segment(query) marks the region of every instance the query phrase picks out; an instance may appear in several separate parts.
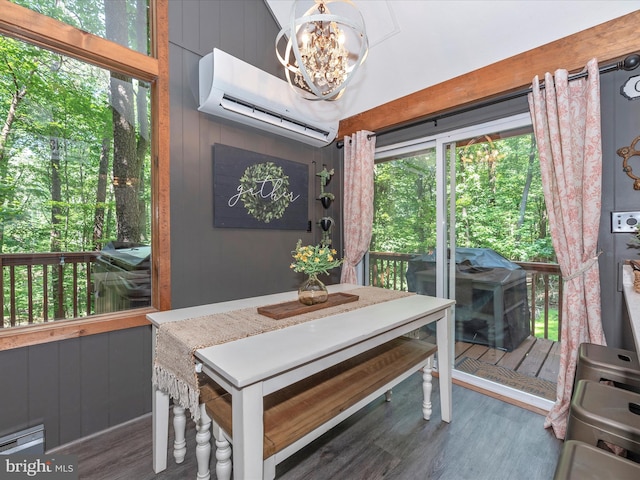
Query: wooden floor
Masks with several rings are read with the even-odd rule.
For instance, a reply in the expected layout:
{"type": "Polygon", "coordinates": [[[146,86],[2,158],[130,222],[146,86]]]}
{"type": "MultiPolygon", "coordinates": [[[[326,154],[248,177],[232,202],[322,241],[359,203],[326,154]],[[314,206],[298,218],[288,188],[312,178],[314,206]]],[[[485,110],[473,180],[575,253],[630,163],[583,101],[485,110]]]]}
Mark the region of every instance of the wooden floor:
{"type": "MultiPolygon", "coordinates": [[[[539,480],[552,478],[562,444],[550,431],[543,428],[544,418],[535,413],[459,386],[453,385],[453,421],[449,424],[440,421],[438,381],[434,382],[433,401],[434,409],[431,421],[425,422],[421,416],[422,391],[420,374],[415,374],[403,382],[394,390],[392,402],[388,403],[381,397],[277,467],[277,478],[284,480],[373,480],[377,479],[508,480],[516,479],[539,480]]],[[[57,453],[78,455],[79,479],[96,480],[196,479],[194,424],[189,422],[187,434],[189,440],[187,457],[182,464],[176,466],[170,453],[168,470],[154,476],[151,465],[151,417],[146,416],[126,425],[58,449],[57,453]]]]}

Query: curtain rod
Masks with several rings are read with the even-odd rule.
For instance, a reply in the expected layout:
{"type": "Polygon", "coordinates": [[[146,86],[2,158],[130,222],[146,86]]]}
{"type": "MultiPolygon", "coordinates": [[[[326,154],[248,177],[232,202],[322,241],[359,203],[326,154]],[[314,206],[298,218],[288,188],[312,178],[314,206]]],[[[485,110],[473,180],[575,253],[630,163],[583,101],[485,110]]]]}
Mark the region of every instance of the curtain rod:
{"type": "MultiPolygon", "coordinates": [[[[493,99],[471,105],[467,107],[436,115],[415,122],[392,128],[368,135],[368,139],[378,136],[384,135],[427,123],[434,122],[437,126],[437,120],[468,112],[525,96],[532,92],[532,87],[501,96],[493,99]]],[[[601,75],[612,71],[623,70],[628,71],[633,70],[640,65],[640,54],[630,54],[622,61],[598,68],[601,75]]],[[[569,81],[580,79],[588,76],[588,73],[585,71],[567,76],[569,81]]],[[[337,148],[342,149],[345,142],[341,140],[336,143],[337,148]]],[[[544,82],[540,82],[540,88],[544,89],[544,82]]]]}

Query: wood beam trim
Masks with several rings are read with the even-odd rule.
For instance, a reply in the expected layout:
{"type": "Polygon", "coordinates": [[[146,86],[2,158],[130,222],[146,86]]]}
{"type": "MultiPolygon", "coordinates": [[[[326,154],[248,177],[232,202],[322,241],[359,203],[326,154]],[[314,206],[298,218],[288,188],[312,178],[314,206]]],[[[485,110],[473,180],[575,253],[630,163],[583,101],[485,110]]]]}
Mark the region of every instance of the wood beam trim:
{"type": "Polygon", "coordinates": [[[123,46],[95,35],[84,32],[64,23],[24,7],[17,5],[6,0],[0,0],[0,33],[29,42],[43,48],[74,57],[80,60],[89,62],[107,70],[113,71],[132,76],[141,80],[152,81],[158,76],[158,63],[156,59],[147,55],[135,52],[123,46]]]}
{"type": "Polygon", "coordinates": [[[146,319],[146,315],[158,311],[150,308],[127,312],[128,316],[122,319],[122,312],[81,319],[62,320],[35,325],[29,325],[22,327],[15,327],[0,330],[0,351],[74,338],[141,326],[150,325],[150,322],[146,319]]]}
{"type": "Polygon", "coordinates": [[[152,111],[156,112],[152,119],[152,134],[156,140],[152,145],[152,158],[156,163],[152,180],[152,193],[154,197],[152,219],[154,225],[153,232],[162,232],[153,236],[152,241],[153,280],[157,288],[152,290],[152,305],[162,311],[171,309],[171,276],[170,219],[170,102],[169,67],[168,0],[156,1],[156,9],[154,17],[157,21],[154,50],[159,62],[159,75],[157,81],[152,85],[153,93],[153,100],[152,111]]]}
{"type": "Polygon", "coordinates": [[[640,37],[637,32],[640,21],[640,10],[626,15],[471,72],[414,93],[345,119],[340,122],[338,139],[361,130],[378,131],[417,121],[421,119],[515,91],[529,87],[534,76],[564,68],[570,71],[583,69],[588,60],[595,57],[602,64],[618,60],[630,53],[640,51],[640,37]]]}

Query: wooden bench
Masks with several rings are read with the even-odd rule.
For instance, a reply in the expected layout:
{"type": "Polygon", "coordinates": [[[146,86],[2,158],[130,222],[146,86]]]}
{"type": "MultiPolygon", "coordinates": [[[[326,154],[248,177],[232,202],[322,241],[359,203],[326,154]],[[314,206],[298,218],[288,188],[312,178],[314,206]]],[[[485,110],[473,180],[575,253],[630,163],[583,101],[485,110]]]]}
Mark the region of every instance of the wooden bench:
{"type": "MultiPolygon", "coordinates": [[[[264,430],[263,453],[265,478],[274,478],[276,465],[399,383],[418,370],[423,369],[423,417],[428,420],[431,414],[431,378],[432,358],[437,349],[436,345],[405,337],[400,337],[268,395],[264,400],[264,430]]],[[[212,419],[216,444],[216,472],[219,480],[231,478],[231,449],[229,444],[233,439],[231,395],[209,380],[201,387],[202,417],[202,428],[208,428],[208,420],[212,419]]],[[[205,454],[209,437],[199,429],[197,434],[203,436],[197,441],[198,479],[208,478],[209,453],[205,454]]]]}

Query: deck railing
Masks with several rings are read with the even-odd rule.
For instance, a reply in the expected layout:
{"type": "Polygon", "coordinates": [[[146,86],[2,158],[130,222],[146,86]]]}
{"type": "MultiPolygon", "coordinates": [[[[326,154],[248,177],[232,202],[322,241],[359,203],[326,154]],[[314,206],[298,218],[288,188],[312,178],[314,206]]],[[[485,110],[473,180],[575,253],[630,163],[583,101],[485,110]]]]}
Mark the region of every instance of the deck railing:
{"type": "MultiPolygon", "coordinates": [[[[531,262],[519,262],[514,263],[522,267],[527,273],[527,282],[531,327],[531,332],[536,332],[536,326],[542,322],[541,327],[536,335],[540,338],[549,338],[553,340],[560,340],[557,336],[561,330],[562,318],[561,308],[563,296],[563,284],[559,265],[551,263],[531,262]],[[557,314],[557,329],[554,328],[557,314]]],[[[406,278],[408,263],[415,255],[389,252],[369,252],[369,285],[390,289],[406,291],[408,288],[406,278]]]]}
{"type": "Polygon", "coordinates": [[[539,322],[538,318],[542,317],[543,327],[543,335],[538,334],[537,336],[543,338],[548,338],[559,342],[562,322],[563,281],[559,264],[536,262],[512,262],[517,264],[527,272],[528,297],[530,304],[531,326],[532,332],[536,331],[535,326],[539,322]],[[551,313],[556,311],[557,317],[557,329],[554,329],[554,334],[550,336],[551,313]]]}
{"type": "Polygon", "coordinates": [[[89,315],[93,312],[92,291],[92,263],[96,261],[99,252],[70,252],[56,253],[8,254],[0,254],[0,311],[3,317],[0,328],[47,322],[51,319],[73,318],[84,315],[89,315]]]}

